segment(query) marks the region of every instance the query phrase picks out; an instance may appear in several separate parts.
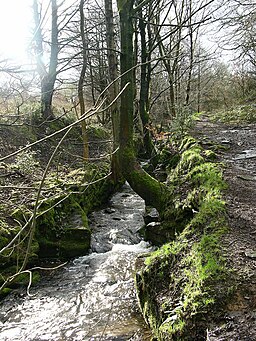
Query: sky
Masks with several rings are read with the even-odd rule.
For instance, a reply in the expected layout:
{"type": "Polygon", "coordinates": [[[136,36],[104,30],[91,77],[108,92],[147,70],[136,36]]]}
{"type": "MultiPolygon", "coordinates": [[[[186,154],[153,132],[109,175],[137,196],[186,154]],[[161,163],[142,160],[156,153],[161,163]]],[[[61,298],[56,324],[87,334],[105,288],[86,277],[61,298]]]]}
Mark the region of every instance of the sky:
{"type": "Polygon", "coordinates": [[[32,6],[33,0],[0,0],[0,60],[4,58],[9,58],[14,60],[17,62],[25,63],[29,61],[28,54],[28,47],[31,40],[33,24],[32,6]]]}
{"type": "MultiPolygon", "coordinates": [[[[28,64],[30,61],[28,50],[29,52],[29,45],[31,41],[32,37],[33,25],[33,15],[32,6],[33,0],[0,0],[0,60],[5,58],[12,59],[15,64],[28,64]]],[[[44,5],[48,4],[48,0],[44,0],[44,5]]],[[[210,42],[208,36],[206,43],[208,40],[208,46],[210,42]]],[[[210,45],[214,45],[212,41],[210,45]]],[[[225,56],[221,57],[225,60],[225,56]]]]}

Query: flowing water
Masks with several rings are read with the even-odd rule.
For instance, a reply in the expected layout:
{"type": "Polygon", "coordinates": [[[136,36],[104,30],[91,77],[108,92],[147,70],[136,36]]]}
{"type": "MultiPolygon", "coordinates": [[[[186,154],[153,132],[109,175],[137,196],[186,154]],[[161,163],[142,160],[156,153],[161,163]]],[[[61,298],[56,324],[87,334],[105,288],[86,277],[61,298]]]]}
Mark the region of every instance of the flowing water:
{"type": "Polygon", "coordinates": [[[114,195],[110,202],[110,207],[93,213],[91,219],[91,226],[93,230],[92,251],[88,256],[80,257],[69,263],[65,267],[44,279],[30,291],[33,296],[23,296],[19,293],[13,293],[4,300],[0,307],[0,341],[31,340],[36,341],[49,340],[150,340],[150,335],[138,311],[134,286],[134,267],[137,254],[150,251],[150,246],[145,242],[141,240],[137,233],[143,224],[144,201],[131,191],[128,186],[124,186],[123,191],[114,195]]]}

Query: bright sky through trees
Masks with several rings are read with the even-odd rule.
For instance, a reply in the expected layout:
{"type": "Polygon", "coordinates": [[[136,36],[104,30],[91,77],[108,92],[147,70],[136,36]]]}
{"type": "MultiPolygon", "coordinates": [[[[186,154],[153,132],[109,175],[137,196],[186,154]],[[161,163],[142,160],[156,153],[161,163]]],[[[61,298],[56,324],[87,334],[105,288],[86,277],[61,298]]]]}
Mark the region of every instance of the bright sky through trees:
{"type": "Polygon", "coordinates": [[[24,63],[28,62],[28,54],[27,52],[29,44],[31,40],[31,32],[33,28],[32,5],[33,0],[0,0],[0,59],[9,58],[13,59],[16,61],[24,63]]]}

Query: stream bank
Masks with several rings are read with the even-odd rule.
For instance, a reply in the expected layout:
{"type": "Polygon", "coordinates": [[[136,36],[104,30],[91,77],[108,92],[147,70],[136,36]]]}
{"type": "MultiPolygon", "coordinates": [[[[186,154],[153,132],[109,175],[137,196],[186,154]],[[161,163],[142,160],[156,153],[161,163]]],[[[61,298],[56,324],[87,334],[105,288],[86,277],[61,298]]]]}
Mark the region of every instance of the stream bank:
{"type": "MultiPolygon", "coordinates": [[[[103,128],[91,126],[88,130],[91,156],[93,156],[93,162],[86,162],[78,156],[83,154],[83,148],[80,127],[74,127],[58,150],[43,181],[38,202],[37,201],[38,192],[49,157],[54,151],[62,134],[46,140],[20,152],[16,155],[12,155],[38,140],[43,132],[38,125],[29,125],[0,127],[0,160],[0,192],[0,279],[1,297],[9,293],[12,288],[28,283],[28,273],[22,273],[16,276],[22,266],[28,247],[30,235],[34,235],[32,244],[29,251],[26,268],[32,268],[43,263],[48,259],[65,260],[87,254],[90,247],[91,233],[88,223],[88,214],[94,209],[105,203],[113,192],[120,188],[119,184],[114,186],[110,176],[110,164],[108,157],[104,158],[111,150],[110,134],[103,128]],[[38,206],[35,211],[35,202],[38,206]]],[[[48,124],[47,133],[50,134],[70,124],[70,118],[63,118],[48,124]]],[[[39,274],[34,272],[33,281],[38,280],[39,274]]]]}
{"type": "Polygon", "coordinates": [[[225,214],[225,203],[222,197],[222,191],[227,187],[223,180],[220,166],[213,161],[216,156],[214,152],[202,148],[194,138],[187,136],[181,141],[170,141],[169,149],[173,151],[173,145],[179,156],[175,165],[170,158],[170,167],[167,166],[168,174],[167,182],[172,192],[172,204],[166,208],[166,218],[160,232],[166,236],[165,243],[157,250],[140,262],[137,268],[136,279],[136,286],[141,309],[145,319],[152,330],[156,340],[206,340],[209,323],[217,318],[220,310],[227,302],[231,293],[229,279],[230,275],[226,265],[224,249],[220,238],[227,233],[227,224],[225,214]],[[173,235],[177,238],[171,240],[166,238],[173,235]],[[167,233],[170,228],[173,234],[167,233]]]}
{"type": "MultiPolygon", "coordinates": [[[[50,179],[50,183],[46,183],[46,187],[51,189],[51,194],[45,197],[43,192],[43,197],[39,202],[36,214],[35,234],[29,254],[28,265],[30,267],[40,264],[46,260],[68,260],[88,253],[91,242],[91,230],[88,223],[88,215],[92,210],[106,202],[109,197],[114,191],[115,188],[111,180],[108,176],[108,167],[101,167],[98,165],[92,165],[91,167],[87,166],[67,174],[65,178],[60,180],[54,177],[50,179]]],[[[34,211],[34,200],[27,205],[22,205],[5,217],[5,220],[0,221],[1,225],[0,234],[0,246],[4,247],[20,232],[20,242],[12,248],[11,244],[0,256],[1,263],[0,268],[1,273],[0,284],[1,286],[7,278],[7,286],[2,291],[3,294],[8,293],[10,288],[19,284],[25,284],[28,280],[27,273],[18,275],[14,280],[9,283],[8,278],[20,268],[26,253],[27,245],[27,240],[30,232],[31,224],[26,223],[30,221],[34,211]],[[6,256],[11,252],[10,256],[6,256]]]]}

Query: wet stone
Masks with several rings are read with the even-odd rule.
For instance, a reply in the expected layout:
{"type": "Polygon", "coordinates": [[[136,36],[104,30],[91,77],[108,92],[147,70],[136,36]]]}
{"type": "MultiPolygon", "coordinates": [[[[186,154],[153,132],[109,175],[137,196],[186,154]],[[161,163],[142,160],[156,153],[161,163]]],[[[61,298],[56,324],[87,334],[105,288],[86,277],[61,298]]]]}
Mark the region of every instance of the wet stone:
{"type": "Polygon", "coordinates": [[[144,219],[145,224],[147,225],[152,222],[158,222],[159,220],[159,215],[158,211],[154,208],[147,208],[146,212],[143,217],[144,219]]]}
{"type": "Polygon", "coordinates": [[[231,141],[229,140],[221,140],[221,144],[227,145],[231,144],[231,141]]]}
{"type": "Polygon", "coordinates": [[[113,217],[113,220],[116,220],[119,221],[123,219],[120,217],[113,217]]]}
{"type": "Polygon", "coordinates": [[[105,209],[104,212],[105,213],[110,214],[115,213],[115,209],[109,207],[105,209]]]}

